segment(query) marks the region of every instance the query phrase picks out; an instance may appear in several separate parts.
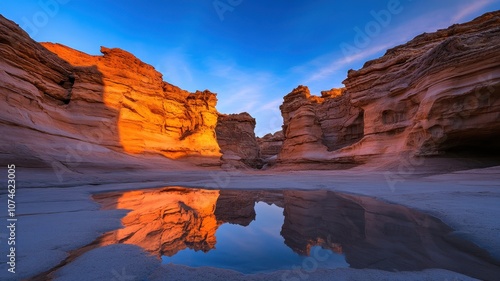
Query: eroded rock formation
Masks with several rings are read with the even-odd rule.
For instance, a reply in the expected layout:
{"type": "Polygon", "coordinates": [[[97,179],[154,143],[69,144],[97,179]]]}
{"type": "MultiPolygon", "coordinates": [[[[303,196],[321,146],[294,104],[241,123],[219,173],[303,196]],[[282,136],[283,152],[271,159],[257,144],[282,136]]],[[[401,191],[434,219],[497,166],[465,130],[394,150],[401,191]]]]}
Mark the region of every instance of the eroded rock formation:
{"type": "Polygon", "coordinates": [[[452,151],[498,150],[497,139],[500,134],[500,54],[497,50],[500,45],[500,11],[486,14],[468,23],[457,25],[432,33],[418,36],[408,43],[388,50],[383,57],[368,62],[358,71],[350,70],[344,83],[346,87],[340,95],[323,93],[321,97],[311,96],[307,88],[300,86],[285,97],[281,109],[284,121],[285,141],[278,160],[282,163],[330,163],[362,163],[372,157],[388,157],[396,160],[403,153],[415,156],[443,154],[452,151]]]}
{"type": "Polygon", "coordinates": [[[190,93],[163,81],[160,73],[124,50],[101,48],[102,56],[93,56],[56,44],[35,42],[13,22],[0,16],[0,96],[4,101],[0,115],[0,158],[8,162],[16,161],[28,166],[51,166],[58,171],[66,171],[82,165],[95,167],[96,163],[132,163],[135,158],[128,155],[162,155],[172,159],[203,156],[198,164],[219,165],[221,156],[226,167],[248,167],[259,168],[266,163],[274,164],[274,154],[278,151],[277,161],[282,164],[311,163],[325,167],[330,164],[347,167],[383,157],[394,160],[402,155],[423,156],[462,152],[499,153],[497,138],[500,134],[500,54],[497,50],[500,43],[500,11],[484,14],[473,21],[428,34],[422,34],[406,44],[388,50],[383,57],[366,63],[362,69],[349,71],[344,88],[321,92],[321,96],[312,96],[306,86],[300,86],[285,96],[281,109],[284,121],[282,135],[267,136],[256,141],[253,131],[255,120],[247,114],[221,115],[216,111],[216,95],[208,91],[190,93]]]}
{"type": "Polygon", "coordinates": [[[403,150],[410,150],[414,153],[422,155],[431,155],[440,153],[454,147],[484,145],[483,140],[495,140],[500,134],[500,53],[496,50],[500,44],[500,12],[487,14],[469,23],[452,26],[444,30],[418,36],[410,42],[387,51],[386,55],[376,60],[368,62],[360,71],[350,71],[344,83],[352,96],[352,103],[365,109],[365,134],[371,136],[361,142],[358,150],[370,149],[377,153],[397,152],[403,150]],[[379,143],[378,147],[374,148],[374,142],[379,143]]]}
{"type": "Polygon", "coordinates": [[[208,91],[190,93],[162,80],[162,75],[151,66],[142,62],[128,52],[118,49],[101,48],[102,56],[92,56],[58,44],[45,43],[41,44],[34,41],[14,23],[0,16],[0,97],[3,101],[0,116],[0,132],[2,136],[0,155],[4,160],[14,160],[28,166],[49,165],[67,169],[85,164],[91,165],[120,158],[122,162],[133,161],[129,154],[158,154],[174,159],[190,156],[200,156],[206,158],[202,162],[218,164],[221,155],[215,132],[218,114],[215,108],[217,100],[215,94],[208,91]]]}
{"type": "Polygon", "coordinates": [[[257,137],[257,141],[260,149],[261,157],[266,164],[273,164],[282,148],[284,139],[283,131],[278,131],[273,134],[267,134],[262,137],[257,137]]]}
{"type": "Polygon", "coordinates": [[[75,82],[71,101],[77,103],[102,102],[105,106],[118,113],[114,116],[117,126],[120,144],[127,153],[158,152],[170,158],[177,158],[189,155],[220,156],[219,149],[215,136],[214,130],[217,123],[217,112],[215,108],[217,101],[216,95],[208,91],[198,92],[192,94],[162,80],[162,75],[151,66],[142,62],[128,52],[118,49],[101,48],[102,56],[91,56],[59,44],[43,43],[43,46],[77,68],[82,67],[95,67],[102,77],[102,93],[96,96],[94,92],[88,90],[94,86],[83,80],[86,75],[77,73],[77,77],[84,77],[75,82]]]}
{"type": "Polygon", "coordinates": [[[283,130],[285,139],[278,160],[282,163],[290,163],[313,162],[324,158],[328,151],[335,150],[349,145],[361,139],[363,135],[363,111],[360,109],[351,105],[349,100],[350,96],[346,93],[344,89],[333,89],[329,91],[323,91],[321,97],[311,95],[308,88],[304,86],[300,86],[284,97],[284,102],[280,108],[283,116],[284,121],[283,130]]]}
{"type": "Polygon", "coordinates": [[[256,123],[255,119],[247,113],[233,114],[219,114],[216,130],[217,140],[223,154],[222,159],[223,163],[223,167],[232,168],[230,167],[238,168],[244,165],[254,168],[262,168],[262,161],[260,155],[260,149],[256,139],[254,131],[256,123]]]}

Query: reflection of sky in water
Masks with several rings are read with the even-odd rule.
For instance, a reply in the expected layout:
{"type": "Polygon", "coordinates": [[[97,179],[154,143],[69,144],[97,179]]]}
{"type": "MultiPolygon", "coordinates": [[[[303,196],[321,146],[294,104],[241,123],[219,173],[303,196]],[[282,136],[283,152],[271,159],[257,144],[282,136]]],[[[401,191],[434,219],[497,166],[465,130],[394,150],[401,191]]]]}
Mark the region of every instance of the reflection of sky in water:
{"type": "Polygon", "coordinates": [[[284,240],[280,233],[284,220],[283,209],[274,205],[268,205],[262,202],[255,203],[256,220],[246,227],[226,223],[220,226],[216,233],[217,242],[215,248],[206,253],[189,249],[182,250],[172,257],[162,256],[163,263],[181,264],[194,267],[206,266],[231,269],[246,273],[252,273],[270,271],[281,269],[290,269],[304,264],[306,269],[311,269],[313,262],[318,262],[318,266],[331,268],[348,267],[344,256],[331,251],[313,247],[311,251],[311,257],[305,262],[306,257],[300,256],[284,244],[284,240]]]}

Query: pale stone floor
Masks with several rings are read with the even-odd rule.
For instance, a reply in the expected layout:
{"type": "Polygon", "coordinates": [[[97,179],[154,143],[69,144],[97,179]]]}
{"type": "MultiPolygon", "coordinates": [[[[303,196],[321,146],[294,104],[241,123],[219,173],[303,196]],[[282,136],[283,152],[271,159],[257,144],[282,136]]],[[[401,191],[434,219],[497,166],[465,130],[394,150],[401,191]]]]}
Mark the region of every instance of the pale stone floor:
{"type": "MultiPolygon", "coordinates": [[[[458,235],[474,242],[491,253],[496,259],[500,259],[500,166],[430,175],[393,172],[361,171],[357,169],[338,171],[272,171],[253,172],[205,170],[162,171],[158,170],[102,172],[88,170],[79,174],[66,175],[63,181],[59,181],[51,170],[17,169],[17,191],[16,195],[17,213],[17,262],[15,275],[7,272],[6,255],[0,257],[0,280],[19,280],[51,269],[64,259],[69,251],[79,248],[91,242],[103,233],[120,227],[120,219],[127,212],[123,210],[103,211],[90,197],[92,193],[119,190],[127,190],[167,186],[176,186],[245,189],[271,188],[276,189],[324,189],[370,196],[382,200],[407,206],[435,216],[456,230],[458,235]]],[[[56,280],[307,280],[347,280],[471,280],[471,278],[452,272],[440,269],[432,269],[419,272],[390,272],[375,270],[361,270],[353,269],[317,270],[302,276],[277,272],[266,274],[245,275],[233,271],[211,268],[192,268],[176,265],[161,265],[160,261],[148,255],[137,246],[127,245],[114,245],[91,250],[56,272],[56,280]]],[[[5,233],[1,239],[2,254],[6,251],[5,233]]],[[[6,194],[2,191],[0,202],[7,202],[6,194]]],[[[5,211],[1,220],[5,221],[5,211]]]]}

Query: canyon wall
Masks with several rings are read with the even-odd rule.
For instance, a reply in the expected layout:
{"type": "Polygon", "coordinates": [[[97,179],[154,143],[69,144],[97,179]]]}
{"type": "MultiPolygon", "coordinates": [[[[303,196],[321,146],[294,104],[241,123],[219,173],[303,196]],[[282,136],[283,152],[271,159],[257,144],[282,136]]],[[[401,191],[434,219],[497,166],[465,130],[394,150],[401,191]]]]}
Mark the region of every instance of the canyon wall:
{"type": "Polygon", "coordinates": [[[162,75],[151,66],[142,62],[127,51],[102,47],[100,56],[92,56],[59,44],[45,43],[40,44],[34,41],[14,23],[0,16],[0,97],[3,101],[0,116],[0,132],[2,136],[0,147],[0,156],[3,160],[29,166],[54,166],[69,169],[86,165],[91,166],[114,162],[127,163],[134,160],[130,155],[162,155],[171,159],[187,158],[194,159],[196,164],[219,165],[221,154],[215,131],[219,115],[215,107],[217,100],[216,95],[207,90],[190,93],[162,80],[162,75]]]}
{"type": "Polygon", "coordinates": [[[277,157],[281,150],[283,146],[284,136],[283,131],[278,131],[273,134],[270,133],[256,139],[259,146],[260,152],[261,157],[266,166],[272,166],[276,163],[277,157]]]}
{"type": "Polygon", "coordinates": [[[358,141],[362,138],[363,126],[363,111],[359,108],[355,107],[350,104],[350,95],[343,89],[333,89],[329,91],[323,91],[321,97],[311,95],[308,88],[304,86],[300,86],[284,97],[284,102],[280,108],[283,116],[284,122],[283,128],[284,136],[283,146],[279,154],[278,162],[283,163],[298,163],[323,159],[331,151],[348,146],[358,141]]]}
{"type": "Polygon", "coordinates": [[[223,168],[241,168],[246,167],[261,168],[263,164],[260,154],[260,148],[257,142],[254,131],[256,123],[255,119],[246,112],[245,113],[235,114],[219,114],[216,129],[217,140],[220,146],[223,155],[221,158],[223,168]]]}
{"type": "Polygon", "coordinates": [[[282,133],[255,139],[255,121],[249,114],[229,115],[219,114],[216,109],[217,95],[207,90],[190,93],[164,81],[161,74],[126,51],[102,47],[100,56],[92,56],[58,44],[35,42],[13,22],[0,16],[0,97],[3,101],[0,116],[0,157],[3,161],[20,163],[27,166],[51,166],[60,170],[72,170],[80,166],[130,165],[139,156],[149,159],[154,154],[173,159],[191,159],[195,164],[258,168],[272,165],[277,161],[280,165],[309,164],[328,168],[349,167],[382,158],[397,160],[403,155],[428,156],[467,152],[499,155],[496,139],[500,135],[500,53],[496,50],[500,43],[500,12],[491,12],[467,23],[419,36],[407,43],[389,50],[382,57],[366,63],[360,70],[348,72],[344,88],[320,92],[322,96],[312,96],[306,86],[300,86],[284,97],[284,101],[280,108],[284,120],[282,133]]]}
{"type": "Polygon", "coordinates": [[[285,97],[281,109],[284,122],[283,128],[285,139],[278,160],[280,164],[308,163],[359,164],[379,156],[396,159],[402,155],[421,156],[441,155],[465,151],[492,153],[499,150],[497,139],[500,135],[500,51],[500,12],[491,12],[465,24],[455,25],[443,30],[418,36],[409,42],[388,50],[384,56],[368,62],[358,71],[350,70],[344,83],[346,89],[323,92],[321,97],[311,96],[307,88],[300,86],[285,97]]]}
{"type": "MultiPolygon", "coordinates": [[[[91,56],[62,45],[49,43],[41,43],[44,47],[69,63],[76,68],[71,102],[77,107],[82,107],[94,103],[102,103],[116,114],[112,117],[112,121],[116,124],[119,141],[116,145],[121,147],[128,153],[158,152],[170,158],[177,158],[190,155],[220,156],[219,149],[215,136],[215,129],[218,114],[215,108],[217,101],[216,95],[208,91],[192,93],[183,90],[162,80],[162,75],[151,66],[142,62],[131,54],[123,50],[101,47],[102,56],[91,56]],[[86,80],[86,75],[77,70],[82,67],[94,67],[101,75],[101,92],[97,93],[91,90],[96,84],[86,80]]],[[[100,114],[98,110],[93,114],[100,114]]]]}

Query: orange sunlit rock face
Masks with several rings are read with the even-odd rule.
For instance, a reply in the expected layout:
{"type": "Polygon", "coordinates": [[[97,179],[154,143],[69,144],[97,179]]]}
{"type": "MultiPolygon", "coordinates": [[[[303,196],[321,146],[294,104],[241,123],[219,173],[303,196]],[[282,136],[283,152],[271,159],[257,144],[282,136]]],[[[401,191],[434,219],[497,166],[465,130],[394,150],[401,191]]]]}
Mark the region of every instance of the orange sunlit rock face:
{"type": "MultiPolygon", "coordinates": [[[[151,66],[141,61],[131,54],[120,49],[112,49],[101,47],[102,56],[92,56],[59,44],[43,43],[43,46],[74,66],[79,67],[95,67],[101,73],[103,87],[101,95],[102,102],[109,108],[117,112],[116,116],[102,116],[113,119],[117,124],[120,145],[129,153],[140,153],[147,152],[160,153],[169,158],[176,158],[193,155],[220,157],[220,150],[215,135],[218,114],[215,106],[217,102],[216,94],[207,90],[202,92],[190,93],[162,80],[162,75],[151,66]]],[[[86,73],[79,73],[76,77],[71,98],[72,102],[97,100],[89,89],[95,86],[84,80],[86,73]]]]}
{"type": "Polygon", "coordinates": [[[124,228],[109,233],[102,238],[101,244],[106,245],[116,243],[134,244],[157,256],[165,255],[171,256],[181,250],[188,248],[205,252],[213,248],[216,243],[215,234],[219,224],[214,213],[219,194],[218,190],[206,190],[175,188],[166,188],[161,190],[145,191],[133,191],[120,194],[96,195],[95,199],[109,209],[127,209],[131,210],[122,220],[124,228]]]}

